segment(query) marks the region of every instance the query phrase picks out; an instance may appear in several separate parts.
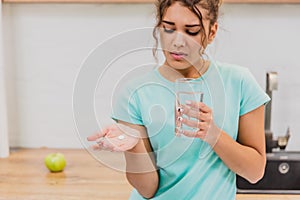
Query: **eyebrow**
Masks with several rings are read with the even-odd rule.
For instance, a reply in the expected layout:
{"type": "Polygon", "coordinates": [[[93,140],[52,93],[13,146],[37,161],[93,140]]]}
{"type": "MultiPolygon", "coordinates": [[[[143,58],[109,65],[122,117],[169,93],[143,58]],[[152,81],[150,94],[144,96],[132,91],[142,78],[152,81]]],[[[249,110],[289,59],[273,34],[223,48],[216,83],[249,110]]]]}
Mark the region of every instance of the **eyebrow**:
{"type": "MultiPolygon", "coordinates": [[[[187,24],[189,25],[185,25],[185,27],[193,27],[200,26],[200,24],[187,24]]],[[[171,25],[175,25],[175,23],[173,22],[168,21],[164,20],[161,22],[171,25]]]]}
{"type": "Polygon", "coordinates": [[[173,22],[168,21],[164,20],[161,22],[171,25],[175,25],[175,23],[173,22]]]}

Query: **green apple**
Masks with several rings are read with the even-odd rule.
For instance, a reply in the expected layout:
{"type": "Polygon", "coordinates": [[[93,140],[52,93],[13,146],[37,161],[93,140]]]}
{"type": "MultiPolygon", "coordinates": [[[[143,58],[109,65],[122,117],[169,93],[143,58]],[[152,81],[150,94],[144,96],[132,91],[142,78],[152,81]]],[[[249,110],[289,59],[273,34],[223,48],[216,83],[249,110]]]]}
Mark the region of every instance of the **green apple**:
{"type": "Polygon", "coordinates": [[[45,158],[45,164],[48,169],[52,172],[59,172],[63,171],[66,165],[66,161],[64,155],[60,153],[50,153],[52,154],[48,154],[45,158]]]}

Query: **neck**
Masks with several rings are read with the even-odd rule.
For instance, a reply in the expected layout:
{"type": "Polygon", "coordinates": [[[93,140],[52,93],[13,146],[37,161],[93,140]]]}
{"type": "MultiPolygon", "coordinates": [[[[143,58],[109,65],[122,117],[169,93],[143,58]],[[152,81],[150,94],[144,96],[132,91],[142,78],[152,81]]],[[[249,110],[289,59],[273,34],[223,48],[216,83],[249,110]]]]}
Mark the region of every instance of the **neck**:
{"type": "Polygon", "coordinates": [[[209,67],[210,61],[203,60],[200,65],[191,66],[187,68],[182,70],[178,69],[175,69],[166,64],[166,63],[159,67],[159,71],[162,76],[168,80],[172,82],[175,82],[176,79],[181,78],[195,78],[195,79],[200,77],[206,72],[209,67]]]}

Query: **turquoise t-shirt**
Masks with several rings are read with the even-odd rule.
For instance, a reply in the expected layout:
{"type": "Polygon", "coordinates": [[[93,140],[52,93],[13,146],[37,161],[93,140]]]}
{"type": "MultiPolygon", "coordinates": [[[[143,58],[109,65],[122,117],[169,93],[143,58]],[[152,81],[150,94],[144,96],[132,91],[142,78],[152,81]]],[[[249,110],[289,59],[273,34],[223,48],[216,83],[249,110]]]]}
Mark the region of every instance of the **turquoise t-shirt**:
{"type": "MultiPolygon", "coordinates": [[[[175,104],[174,83],[169,81],[160,75],[157,68],[150,72],[137,78],[124,86],[122,90],[116,94],[113,99],[113,104],[112,118],[116,120],[120,120],[135,124],[143,125],[146,127],[149,139],[155,154],[156,162],[159,172],[160,179],[158,191],[152,199],[160,199],[167,200],[171,199],[224,200],[231,200],[235,199],[236,191],[236,174],[227,167],[209,145],[198,138],[178,137],[175,136],[175,104]]],[[[202,90],[204,94],[203,102],[213,110],[215,124],[227,133],[235,140],[237,139],[239,117],[251,111],[268,102],[270,99],[258,84],[247,68],[238,66],[211,61],[209,68],[203,76],[196,80],[203,83],[202,90]]],[[[134,189],[129,199],[136,200],[145,199],[134,189]]]]}

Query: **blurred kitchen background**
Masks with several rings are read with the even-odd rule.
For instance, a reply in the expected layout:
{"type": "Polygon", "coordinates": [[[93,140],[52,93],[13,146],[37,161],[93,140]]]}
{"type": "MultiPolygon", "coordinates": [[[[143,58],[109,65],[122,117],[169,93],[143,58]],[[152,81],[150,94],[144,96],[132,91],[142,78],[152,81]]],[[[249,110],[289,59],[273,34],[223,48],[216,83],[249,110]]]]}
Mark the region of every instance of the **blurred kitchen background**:
{"type": "MultiPolygon", "coordinates": [[[[2,57],[6,94],[1,93],[6,101],[9,143],[11,147],[30,147],[81,148],[82,146],[77,135],[72,110],[72,95],[74,82],[83,61],[92,49],[112,36],[126,30],[137,28],[150,27],[154,26],[154,4],[75,4],[67,3],[63,4],[49,3],[38,4],[10,3],[2,3],[2,57]]],[[[224,3],[221,10],[219,22],[219,32],[214,44],[214,57],[219,60],[237,64],[248,67],[264,90],[266,83],[266,72],[273,71],[278,72],[278,90],[273,92],[271,128],[275,137],[285,134],[287,128],[290,127],[291,137],[287,146],[287,150],[300,150],[300,85],[300,64],[299,60],[300,34],[300,4],[229,4],[224,3]]],[[[107,112],[98,118],[108,119],[107,112]]],[[[143,61],[143,57],[137,57],[141,62],[143,61]]]]}

